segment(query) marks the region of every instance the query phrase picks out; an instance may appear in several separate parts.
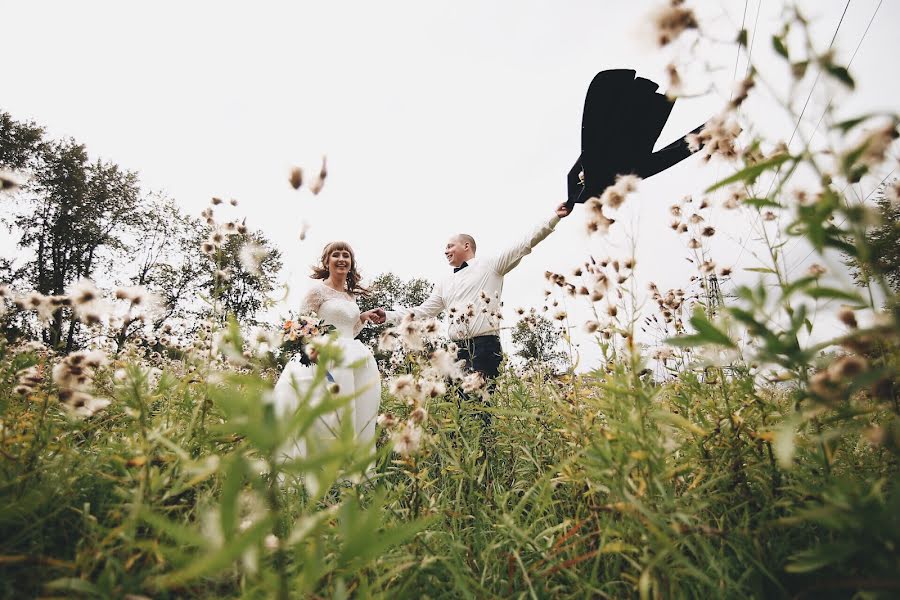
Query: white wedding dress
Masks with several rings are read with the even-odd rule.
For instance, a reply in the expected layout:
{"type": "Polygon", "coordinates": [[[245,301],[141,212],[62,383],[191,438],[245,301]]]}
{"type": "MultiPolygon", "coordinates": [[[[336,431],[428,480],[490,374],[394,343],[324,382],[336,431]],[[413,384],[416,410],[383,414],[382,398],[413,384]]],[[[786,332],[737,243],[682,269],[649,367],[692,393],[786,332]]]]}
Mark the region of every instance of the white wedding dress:
{"type": "MultiPolygon", "coordinates": [[[[340,411],[322,416],[315,424],[314,433],[317,438],[324,440],[335,437],[345,419],[350,419],[358,441],[364,446],[370,444],[374,437],[381,395],[380,376],[373,354],[364,344],[355,338],[363,327],[360,317],[360,310],[352,294],[338,291],[316,280],[302,303],[301,314],[307,314],[312,311],[323,321],[336,327],[338,335],[337,342],[343,353],[342,364],[330,369],[330,374],[339,388],[340,395],[352,395],[353,399],[340,411]]],[[[304,366],[296,356],[285,367],[274,388],[275,413],[282,417],[295,411],[313,379],[316,366],[304,366]]],[[[285,458],[305,456],[305,444],[301,441],[284,449],[285,458]]]]}

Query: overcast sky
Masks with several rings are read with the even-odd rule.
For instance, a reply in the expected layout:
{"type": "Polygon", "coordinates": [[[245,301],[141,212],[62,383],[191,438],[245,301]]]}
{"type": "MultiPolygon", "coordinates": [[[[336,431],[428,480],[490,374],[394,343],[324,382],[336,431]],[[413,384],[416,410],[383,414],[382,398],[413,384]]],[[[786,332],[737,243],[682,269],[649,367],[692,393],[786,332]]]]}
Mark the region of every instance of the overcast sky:
{"type": "MultiPolygon", "coordinates": [[[[671,52],[656,50],[645,21],[659,1],[609,2],[235,2],[53,2],[4,0],[0,55],[5,56],[0,109],[45,126],[52,137],[71,136],[87,145],[90,154],[139,172],[143,188],[167,192],[194,215],[214,196],[239,199],[240,207],[221,216],[246,216],[249,225],[261,228],[284,253],[284,278],[294,289],[288,302],[295,302],[324,243],[341,238],[354,245],[364,276],[391,270],[401,277],[441,278],[448,270],[441,250],[449,234],[472,233],[482,254],[502,248],[546,217],[565,196],[565,175],[579,153],[581,116],[586,86],[599,69],[628,67],[663,84],[671,52]],[[322,153],[328,156],[330,176],[322,194],[291,190],[286,177],[292,164],[314,170],[322,153]],[[304,243],[296,236],[304,218],[312,227],[304,243]]],[[[567,273],[590,255],[625,257],[628,235],[636,239],[639,282],[655,281],[662,289],[685,286],[693,271],[682,239],[669,229],[668,205],[728,174],[730,166],[704,166],[693,158],[645,182],[620,213],[611,236],[587,239],[581,210],[569,218],[507,277],[504,298],[507,307],[542,305],[545,269],[567,273]]],[[[900,2],[884,1],[851,66],[862,93],[847,105],[848,114],[874,108],[900,110],[900,86],[893,63],[900,54],[900,2]]],[[[703,22],[729,40],[743,21],[755,36],[753,62],[773,70],[772,81],[787,82],[770,49],[780,9],[774,0],[696,2],[703,22]]],[[[741,282],[757,277],[739,269],[754,266],[752,229],[743,217],[718,211],[713,218],[721,234],[712,240],[713,255],[721,265],[734,261],[741,282]]],[[[665,145],[717,112],[727,98],[714,94],[679,101],[660,142],[665,145]]],[[[878,0],[852,0],[834,42],[838,63],[849,61],[878,5],[878,0]]],[[[847,3],[843,0],[807,2],[818,48],[827,47],[847,3]]],[[[744,73],[747,56],[724,44],[708,55],[719,88],[727,95],[734,72],[744,73]]],[[[764,131],[787,140],[793,127],[761,93],[746,108],[764,131]]],[[[822,79],[815,88],[801,132],[810,132],[838,87],[822,79]]],[[[788,245],[789,264],[807,257],[803,245],[788,245]]],[[[802,105],[814,78],[810,75],[797,92],[802,105]]],[[[584,322],[584,311],[569,306],[575,326],[584,322]]],[[[866,195],[877,181],[864,181],[857,192],[866,195]]]]}

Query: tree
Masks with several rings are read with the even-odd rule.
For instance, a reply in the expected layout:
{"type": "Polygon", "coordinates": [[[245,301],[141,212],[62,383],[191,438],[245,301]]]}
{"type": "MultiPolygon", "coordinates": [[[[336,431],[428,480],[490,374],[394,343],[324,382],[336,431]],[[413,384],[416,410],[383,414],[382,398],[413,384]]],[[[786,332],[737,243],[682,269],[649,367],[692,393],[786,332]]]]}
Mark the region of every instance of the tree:
{"type": "Polygon", "coordinates": [[[198,296],[203,276],[210,272],[197,244],[198,233],[207,227],[200,219],[184,214],[178,207],[173,199],[159,194],[151,193],[145,196],[143,215],[140,226],[134,230],[132,239],[128,240],[128,246],[134,249],[132,262],[125,266],[122,274],[131,285],[142,286],[161,300],[162,310],[151,323],[142,323],[134,319],[123,322],[116,335],[117,346],[121,348],[122,344],[133,336],[139,328],[148,326],[153,331],[161,330],[163,324],[173,319],[192,317],[202,312],[204,307],[198,296]]]}
{"type": "MultiPolygon", "coordinates": [[[[377,275],[369,286],[369,295],[359,300],[360,310],[364,312],[379,307],[387,309],[418,306],[426,300],[433,288],[433,284],[424,278],[414,278],[407,281],[403,281],[393,273],[388,272],[377,275]]],[[[390,354],[378,349],[378,339],[380,335],[389,325],[384,324],[379,326],[364,328],[358,338],[372,350],[381,371],[385,372],[389,366],[390,354]]]]}
{"type": "Polygon", "coordinates": [[[553,372],[567,368],[569,364],[569,359],[565,352],[558,349],[562,336],[560,329],[555,326],[552,321],[538,314],[533,310],[520,320],[513,329],[512,336],[512,341],[518,348],[515,355],[523,359],[527,366],[533,367],[542,366],[549,369],[553,372]]]}
{"type": "MultiPolygon", "coordinates": [[[[867,260],[861,260],[854,257],[848,257],[846,262],[851,268],[851,273],[856,284],[865,287],[873,276],[883,277],[889,288],[896,294],[900,293],[900,203],[892,202],[887,196],[888,186],[882,186],[875,198],[875,204],[881,223],[866,230],[864,247],[868,247],[870,255],[867,260]]],[[[889,184],[895,190],[899,184],[896,179],[889,184]]]]}
{"type": "MultiPolygon", "coordinates": [[[[233,315],[241,325],[258,325],[257,314],[267,303],[267,295],[275,289],[276,279],[282,267],[281,252],[274,248],[262,232],[257,230],[242,234],[228,235],[219,248],[204,261],[205,275],[199,287],[215,306],[211,305],[205,311],[208,317],[213,315],[220,319],[223,325],[228,315],[233,315]]],[[[194,240],[197,250],[210,233],[209,228],[194,240]]]]}
{"type": "MultiPolygon", "coordinates": [[[[140,195],[136,174],[104,161],[89,162],[85,147],[70,139],[58,142],[35,144],[31,147],[40,154],[28,161],[34,170],[29,181],[18,196],[12,224],[21,232],[18,246],[28,251],[28,256],[15,271],[15,279],[27,282],[33,290],[47,296],[64,294],[67,286],[81,278],[112,274],[120,253],[126,252],[121,236],[129,229],[141,224],[140,195]]],[[[71,318],[68,310],[63,309],[56,312],[43,332],[44,342],[67,353],[77,345],[78,321],[71,318]]]]}

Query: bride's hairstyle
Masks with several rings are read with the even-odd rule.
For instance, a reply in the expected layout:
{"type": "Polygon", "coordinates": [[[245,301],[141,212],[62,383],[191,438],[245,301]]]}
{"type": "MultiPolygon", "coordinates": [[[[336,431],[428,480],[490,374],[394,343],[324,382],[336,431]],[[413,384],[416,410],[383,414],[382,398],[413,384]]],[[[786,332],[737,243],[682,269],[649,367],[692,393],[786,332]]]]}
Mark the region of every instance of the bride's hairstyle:
{"type": "Polygon", "coordinates": [[[327,243],[323,250],[320,264],[312,267],[313,272],[310,278],[324,280],[329,277],[328,262],[329,256],[336,250],[345,250],[349,252],[351,257],[351,267],[347,277],[347,291],[354,295],[367,296],[370,291],[360,285],[361,277],[357,269],[357,263],[353,249],[348,243],[341,241],[327,243]]]}

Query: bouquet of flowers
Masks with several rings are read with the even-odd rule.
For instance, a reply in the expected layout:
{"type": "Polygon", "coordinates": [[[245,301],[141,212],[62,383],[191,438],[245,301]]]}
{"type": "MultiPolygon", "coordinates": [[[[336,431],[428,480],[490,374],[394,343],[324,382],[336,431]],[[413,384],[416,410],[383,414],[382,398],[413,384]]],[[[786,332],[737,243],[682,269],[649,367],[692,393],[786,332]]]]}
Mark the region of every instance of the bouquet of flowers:
{"type": "Polygon", "coordinates": [[[282,353],[289,360],[298,355],[301,364],[308,366],[315,360],[315,356],[310,356],[309,344],[312,339],[329,334],[335,327],[320,320],[314,312],[286,321],[283,326],[283,334],[281,348],[282,353]]]}

